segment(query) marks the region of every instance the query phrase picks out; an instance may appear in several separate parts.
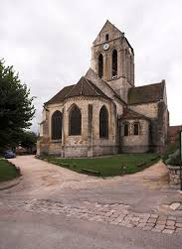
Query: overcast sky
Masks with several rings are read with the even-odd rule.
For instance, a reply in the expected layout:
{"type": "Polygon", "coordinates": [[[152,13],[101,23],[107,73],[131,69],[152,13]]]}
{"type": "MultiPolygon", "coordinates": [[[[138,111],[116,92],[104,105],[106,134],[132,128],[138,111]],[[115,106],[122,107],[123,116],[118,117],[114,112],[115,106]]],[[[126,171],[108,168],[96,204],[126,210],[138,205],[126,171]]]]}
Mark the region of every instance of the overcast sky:
{"type": "Polygon", "coordinates": [[[85,74],[90,65],[90,48],[94,40],[107,19],[108,19],[124,33],[133,47],[135,52],[136,78],[135,82],[136,86],[145,84],[158,82],[165,78],[166,81],[171,125],[175,125],[182,124],[182,0],[94,0],[90,1],[84,0],[0,0],[0,58],[4,58],[7,65],[14,65],[15,70],[19,72],[22,82],[26,83],[30,89],[32,95],[37,96],[35,104],[37,110],[35,118],[33,122],[33,130],[38,132],[38,124],[41,119],[42,105],[66,85],[77,83],[80,77],[85,74]]]}

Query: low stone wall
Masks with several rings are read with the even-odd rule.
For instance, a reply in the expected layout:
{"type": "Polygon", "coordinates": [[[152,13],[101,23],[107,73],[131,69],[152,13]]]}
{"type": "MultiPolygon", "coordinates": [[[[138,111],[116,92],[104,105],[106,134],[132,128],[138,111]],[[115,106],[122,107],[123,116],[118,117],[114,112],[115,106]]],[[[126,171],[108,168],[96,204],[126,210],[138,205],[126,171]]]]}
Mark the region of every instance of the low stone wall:
{"type": "Polygon", "coordinates": [[[176,186],[180,185],[180,166],[175,166],[167,165],[167,167],[169,171],[169,175],[170,185],[172,186],[176,186]]]}
{"type": "Polygon", "coordinates": [[[87,145],[77,144],[79,145],[68,145],[64,147],[63,154],[64,156],[62,157],[67,158],[80,158],[84,157],[83,158],[87,157],[87,145]]]}
{"type": "Polygon", "coordinates": [[[132,146],[122,146],[121,149],[123,153],[145,153],[149,151],[149,147],[148,145],[144,146],[146,145],[142,146],[143,145],[134,146],[130,145],[132,146]]]}
{"type": "Polygon", "coordinates": [[[63,157],[68,158],[80,158],[93,157],[105,155],[110,155],[117,154],[118,152],[118,147],[113,145],[105,145],[93,146],[89,147],[89,146],[82,144],[84,145],[66,146],[65,146],[63,151],[64,155],[63,157]]]}
{"type": "Polygon", "coordinates": [[[109,155],[113,155],[118,154],[118,150],[119,150],[118,146],[112,145],[101,145],[99,146],[93,146],[93,156],[96,156],[94,157],[98,156],[109,155]]]}

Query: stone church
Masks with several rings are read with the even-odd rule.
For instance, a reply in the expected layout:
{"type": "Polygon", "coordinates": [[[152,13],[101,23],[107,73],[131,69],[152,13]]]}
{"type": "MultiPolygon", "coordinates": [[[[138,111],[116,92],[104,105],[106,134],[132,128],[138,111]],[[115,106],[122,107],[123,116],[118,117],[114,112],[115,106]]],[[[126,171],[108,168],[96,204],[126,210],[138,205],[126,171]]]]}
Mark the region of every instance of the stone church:
{"type": "Polygon", "coordinates": [[[37,151],[38,155],[45,154],[50,154],[58,155],[64,158],[89,157],[122,153],[141,153],[151,151],[156,151],[160,152],[166,144],[169,124],[169,116],[167,103],[165,79],[158,83],[139,86],[135,86],[135,75],[134,50],[123,32],[107,21],[93,43],[91,50],[91,63],[90,67],[86,73],[76,84],[67,86],[61,90],[47,102],[44,104],[43,117],[40,127],[40,136],[37,147],[37,151]]]}

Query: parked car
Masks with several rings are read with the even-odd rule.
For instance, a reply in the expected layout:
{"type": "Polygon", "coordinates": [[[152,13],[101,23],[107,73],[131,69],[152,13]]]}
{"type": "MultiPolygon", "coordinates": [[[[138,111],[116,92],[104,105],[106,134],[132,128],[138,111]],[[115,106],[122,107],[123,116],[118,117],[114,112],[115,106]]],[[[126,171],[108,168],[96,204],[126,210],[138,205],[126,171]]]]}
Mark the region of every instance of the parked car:
{"type": "Polygon", "coordinates": [[[4,155],[5,159],[16,158],[16,154],[12,151],[10,150],[6,150],[8,151],[5,151],[4,155]]]}

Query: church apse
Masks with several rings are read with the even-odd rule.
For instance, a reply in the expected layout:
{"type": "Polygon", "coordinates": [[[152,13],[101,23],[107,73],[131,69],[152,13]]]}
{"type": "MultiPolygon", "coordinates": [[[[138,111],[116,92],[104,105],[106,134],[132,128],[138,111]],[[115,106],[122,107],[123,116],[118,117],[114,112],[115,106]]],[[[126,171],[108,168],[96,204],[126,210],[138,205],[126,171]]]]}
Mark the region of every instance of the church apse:
{"type": "Polygon", "coordinates": [[[169,123],[166,93],[166,84],[164,80],[160,82],[139,86],[135,86],[135,79],[134,50],[124,34],[113,24],[107,21],[97,36],[91,47],[91,65],[86,74],[79,79],[76,83],[65,87],[44,104],[44,113],[42,121],[40,125],[41,129],[40,138],[38,144],[38,154],[45,154],[43,153],[58,155],[64,158],[83,157],[90,157],[115,154],[120,153],[140,153],[150,151],[158,151],[164,147],[167,137],[169,123]]]}

